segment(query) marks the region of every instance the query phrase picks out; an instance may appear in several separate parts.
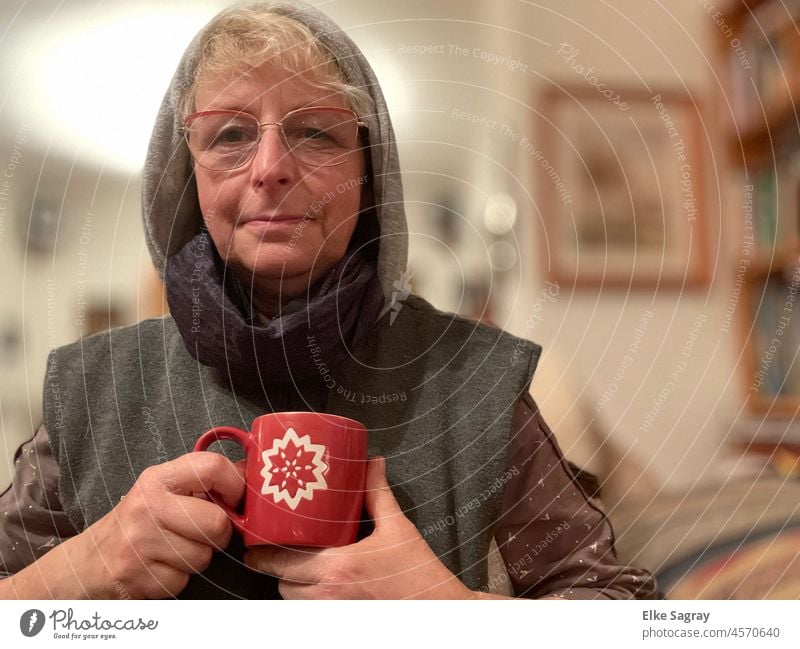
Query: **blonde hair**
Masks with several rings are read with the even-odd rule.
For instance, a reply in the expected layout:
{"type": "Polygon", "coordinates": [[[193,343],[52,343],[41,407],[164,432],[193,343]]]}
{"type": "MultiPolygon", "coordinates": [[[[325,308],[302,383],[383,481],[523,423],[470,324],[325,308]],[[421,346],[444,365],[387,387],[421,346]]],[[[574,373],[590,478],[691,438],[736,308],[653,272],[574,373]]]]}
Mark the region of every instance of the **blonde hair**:
{"type": "Polygon", "coordinates": [[[309,75],[312,86],[345,96],[351,108],[361,117],[374,112],[374,102],[365,90],[347,82],[333,54],[324,47],[306,25],[293,18],[276,13],[268,3],[255,3],[245,6],[233,7],[217,15],[208,26],[198,47],[199,51],[193,82],[178,102],[182,119],[196,110],[195,101],[198,86],[202,80],[256,67],[268,61],[281,67],[292,75],[309,75]]]}

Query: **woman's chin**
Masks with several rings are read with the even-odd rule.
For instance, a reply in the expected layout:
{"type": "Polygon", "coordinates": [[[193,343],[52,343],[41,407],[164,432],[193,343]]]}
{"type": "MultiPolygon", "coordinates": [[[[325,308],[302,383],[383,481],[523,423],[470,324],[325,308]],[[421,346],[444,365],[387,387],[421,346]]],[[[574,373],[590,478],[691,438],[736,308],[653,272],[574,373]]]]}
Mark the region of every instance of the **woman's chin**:
{"type": "Polygon", "coordinates": [[[237,269],[240,279],[264,285],[277,286],[282,283],[290,283],[294,285],[298,283],[307,281],[312,275],[316,275],[318,270],[313,263],[313,259],[298,259],[288,256],[276,256],[269,259],[261,258],[250,263],[239,264],[237,269]]]}
{"type": "Polygon", "coordinates": [[[275,246],[268,250],[260,250],[256,257],[244,260],[244,265],[251,276],[265,280],[296,279],[307,277],[317,278],[322,276],[335,262],[335,258],[323,251],[321,255],[316,251],[305,251],[299,248],[291,249],[275,246]]]}

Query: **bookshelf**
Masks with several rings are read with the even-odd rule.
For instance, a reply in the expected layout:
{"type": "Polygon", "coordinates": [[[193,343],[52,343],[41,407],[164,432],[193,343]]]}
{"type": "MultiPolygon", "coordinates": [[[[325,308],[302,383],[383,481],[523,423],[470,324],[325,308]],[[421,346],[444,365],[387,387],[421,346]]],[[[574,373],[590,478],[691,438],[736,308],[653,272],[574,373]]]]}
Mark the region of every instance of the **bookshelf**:
{"type": "Polygon", "coordinates": [[[743,200],[739,198],[734,209],[743,243],[734,270],[742,290],[736,314],[741,334],[746,405],[753,421],[771,420],[780,427],[782,421],[796,431],[800,412],[800,211],[800,29],[800,0],[733,0],[719,13],[711,12],[723,66],[725,90],[720,106],[724,122],[728,127],[725,138],[733,165],[741,172],[743,200]]]}

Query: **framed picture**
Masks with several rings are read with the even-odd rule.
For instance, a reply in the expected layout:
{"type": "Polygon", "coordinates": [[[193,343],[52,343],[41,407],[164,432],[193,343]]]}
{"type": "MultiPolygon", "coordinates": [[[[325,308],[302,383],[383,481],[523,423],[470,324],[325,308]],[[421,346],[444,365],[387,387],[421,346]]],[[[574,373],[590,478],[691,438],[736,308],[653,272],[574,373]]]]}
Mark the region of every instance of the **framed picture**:
{"type": "Polygon", "coordinates": [[[545,232],[542,255],[549,280],[574,287],[665,288],[700,287],[708,282],[708,259],[705,216],[704,143],[698,105],[688,95],[673,91],[616,90],[613,102],[596,86],[588,83],[582,86],[553,88],[544,93],[539,120],[539,151],[531,146],[545,232]]]}

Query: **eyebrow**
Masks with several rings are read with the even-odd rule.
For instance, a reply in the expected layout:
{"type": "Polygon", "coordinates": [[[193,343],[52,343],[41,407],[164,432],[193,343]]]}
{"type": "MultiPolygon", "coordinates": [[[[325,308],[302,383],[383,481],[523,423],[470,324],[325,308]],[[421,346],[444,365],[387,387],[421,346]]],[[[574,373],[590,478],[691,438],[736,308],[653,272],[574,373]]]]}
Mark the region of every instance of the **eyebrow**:
{"type": "MultiPolygon", "coordinates": [[[[217,110],[227,110],[251,114],[255,116],[253,109],[246,109],[241,103],[230,103],[225,102],[220,104],[213,104],[203,109],[204,111],[217,110]]],[[[330,106],[332,102],[318,103],[326,100],[328,97],[307,101],[302,101],[295,104],[289,104],[288,109],[283,113],[285,114],[301,108],[310,107],[321,107],[330,106]]]]}

